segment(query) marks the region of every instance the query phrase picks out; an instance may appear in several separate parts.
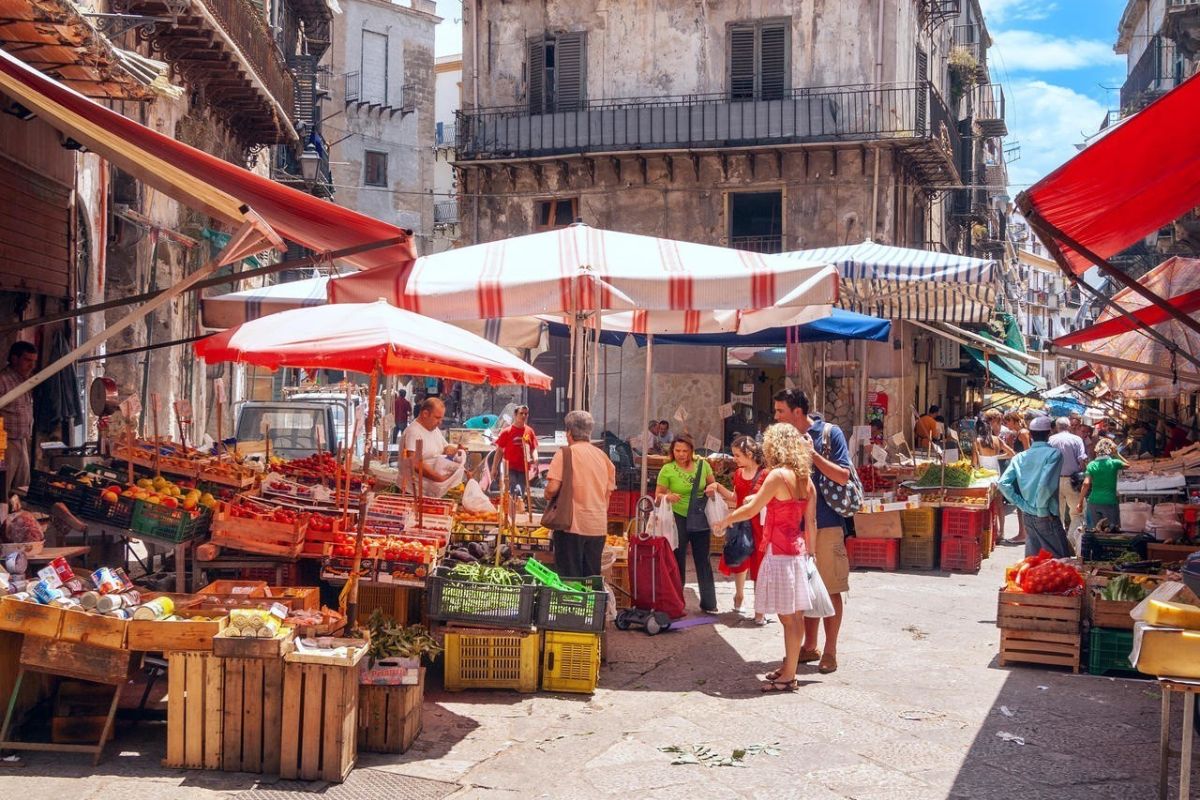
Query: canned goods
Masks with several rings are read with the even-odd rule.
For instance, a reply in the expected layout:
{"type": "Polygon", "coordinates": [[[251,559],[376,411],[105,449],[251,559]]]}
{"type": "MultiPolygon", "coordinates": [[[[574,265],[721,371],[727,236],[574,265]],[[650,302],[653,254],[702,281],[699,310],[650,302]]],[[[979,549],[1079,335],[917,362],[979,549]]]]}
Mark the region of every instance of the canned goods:
{"type": "Polygon", "coordinates": [[[169,616],[174,613],[174,604],[171,598],[163,596],[150,601],[133,610],[133,619],[142,620],[152,620],[161,619],[169,616]]]}
{"type": "Polygon", "coordinates": [[[76,576],[65,558],[61,556],[51,560],[50,565],[59,577],[59,581],[64,585],[76,576]]]}
{"type": "Polygon", "coordinates": [[[85,592],[86,588],[83,581],[79,578],[75,577],[64,582],[63,587],[73,595],[79,595],[85,592]]]}
{"type": "Polygon", "coordinates": [[[92,580],[100,594],[118,593],[125,587],[115,575],[112,569],[108,567],[100,567],[92,573],[92,580]]]}
{"type": "Polygon", "coordinates": [[[86,591],[79,595],[78,598],[83,608],[88,609],[96,609],[101,596],[97,591],[86,591]]]}
{"type": "Polygon", "coordinates": [[[135,591],[123,592],[125,593],[105,595],[99,597],[96,608],[101,613],[106,613],[123,608],[131,608],[140,604],[140,594],[135,591]]]}
{"type": "Polygon", "coordinates": [[[20,591],[9,595],[12,599],[28,602],[36,602],[29,592],[20,591]]]}
{"type": "Polygon", "coordinates": [[[51,586],[55,588],[61,588],[62,582],[57,573],[52,566],[47,566],[37,571],[38,579],[46,582],[51,586]]]}
{"type": "Polygon", "coordinates": [[[117,591],[123,592],[134,588],[134,584],[122,567],[117,567],[112,569],[113,574],[119,584],[120,583],[122,588],[117,591]]]}
{"type": "Polygon", "coordinates": [[[49,605],[65,609],[82,609],[79,603],[75,598],[63,596],[52,600],[49,605]]]}
{"type": "Polygon", "coordinates": [[[133,618],[133,612],[127,608],[118,608],[105,613],[106,617],[107,616],[124,620],[129,620],[133,618]]]}
{"type": "Polygon", "coordinates": [[[28,561],[26,555],[23,551],[18,550],[10,553],[4,558],[4,567],[7,572],[11,574],[24,574],[28,567],[28,561]]]}
{"type": "Polygon", "coordinates": [[[41,604],[48,605],[54,600],[63,598],[64,594],[60,589],[52,585],[47,581],[43,579],[38,581],[33,587],[32,593],[35,600],[41,604]]]}

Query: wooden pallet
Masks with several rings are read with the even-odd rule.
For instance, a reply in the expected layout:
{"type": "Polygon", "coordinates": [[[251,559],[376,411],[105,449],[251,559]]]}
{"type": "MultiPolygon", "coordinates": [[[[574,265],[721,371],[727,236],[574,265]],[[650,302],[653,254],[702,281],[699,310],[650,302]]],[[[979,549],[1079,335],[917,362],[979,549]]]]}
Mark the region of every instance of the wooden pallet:
{"type": "Polygon", "coordinates": [[[389,686],[363,685],[359,687],[358,734],[358,749],[363,752],[390,753],[405,753],[422,730],[422,711],[425,670],[421,669],[418,684],[389,686]]]}
{"type": "Polygon", "coordinates": [[[305,663],[284,662],[282,735],[279,774],[284,779],[319,780],[341,783],[356,763],[359,688],[357,667],[335,666],[305,663]]]}
{"type": "Polygon", "coordinates": [[[222,756],[224,705],[224,661],[204,652],[167,652],[168,669],[167,753],[162,762],[163,766],[175,768],[221,770],[223,765],[222,756]]]}
{"type": "Polygon", "coordinates": [[[1072,671],[1078,673],[1080,669],[1081,653],[1081,638],[1079,633],[1060,633],[1002,628],[999,663],[1002,667],[1015,663],[1024,663],[1070,667],[1072,671]]]}
{"type": "Polygon", "coordinates": [[[1064,596],[1020,593],[1000,590],[998,598],[997,627],[1008,629],[1054,633],[1073,634],[1078,637],[1082,615],[1082,595],[1064,596]]]}
{"type": "Polygon", "coordinates": [[[279,774],[284,696],[283,661],[277,658],[217,658],[223,676],[221,701],[222,721],[221,768],[225,771],[279,774]]]}

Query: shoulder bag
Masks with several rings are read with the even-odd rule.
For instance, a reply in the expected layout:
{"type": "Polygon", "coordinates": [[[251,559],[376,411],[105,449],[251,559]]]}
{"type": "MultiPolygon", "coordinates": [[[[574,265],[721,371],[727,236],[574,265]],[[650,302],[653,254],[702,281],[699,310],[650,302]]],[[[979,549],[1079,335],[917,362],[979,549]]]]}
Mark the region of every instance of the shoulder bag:
{"type": "MultiPolygon", "coordinates": [[[[815,470],[816,485],[826,503],[834,512],[843,517],[851,517],[863,507],[864,491],[854,466],[848,466],[849,478],[846,484],[839,484],[825,476],[820,470],[815,470]]],[[[824,421],[821,450],[821,456],[830,459],[831,446],[829,427],[831,423],[824,421]]]]}
{"type": "Polygon", "coordinates": [[[573,522],[572,460],[569,445],[561,451],[564,459],[562,479],[559,491],[548,504],[541,518],[541,526],[553,531],[569,531],[573,522]]]}
{"type": "MultiPolygon", "coordinates": [[[[726,531],[723,549],[723,558],[726,566],[732,568],[739,567],[756,552],[751,521],[734,522],[726,531]]],[[[760,489],[763,476],[766,472],[760,469],[752,484],[752,488],[755,493],[760,489]]]]}
{"type": "Polygon", "coordinates": [[[707,461],[703,459],[697,459],[697,468],[690,495],[686,523],[686,532],[691,533],[697,533],[710,530],[710,526],[705,511],[705,505],[700,499],[700,488],[706,476],[705,470],[707,466],[707,461]]]}

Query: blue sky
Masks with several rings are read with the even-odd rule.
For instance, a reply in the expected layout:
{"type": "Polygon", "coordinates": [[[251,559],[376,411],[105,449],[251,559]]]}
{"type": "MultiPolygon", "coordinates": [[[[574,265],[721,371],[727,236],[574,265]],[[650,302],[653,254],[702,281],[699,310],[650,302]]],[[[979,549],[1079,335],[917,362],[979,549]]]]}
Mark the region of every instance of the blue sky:
{"type": "MultiPolygon", "coordinates": [[[[1010,140],[1020,144],[1021,158],[1010,165],[1010,187],[1017,192],[1047,174],[1077,151],[1074,146],[1097,129],[1108,109],[1117,107],[1117,91],[1125,76],[1125,58],[1113,52],[1117,23],[1126,4],[1125,0],[980,0],[994,43],[990,56],[992,77],[1005,85],[1010,140]]],[[[436,32],[435,53],[443,55],[461,52],[462,0],[438,0],[437,9],[443,20],[436,32]]]]}

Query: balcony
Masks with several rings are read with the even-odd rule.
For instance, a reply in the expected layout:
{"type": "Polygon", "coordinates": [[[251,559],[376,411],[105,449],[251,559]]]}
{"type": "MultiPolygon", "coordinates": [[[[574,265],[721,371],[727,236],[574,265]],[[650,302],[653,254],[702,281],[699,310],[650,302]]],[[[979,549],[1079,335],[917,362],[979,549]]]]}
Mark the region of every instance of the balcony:
{"type": "Polygon", "coordinates": [[[379,111],[393,117],[398,113],[404,116],[414,111],[415,86],[406,84],[399,88],[398,97],[396,90],[390,90],[386,84],[365,87],[361,72],[356,71],[344,74],[344,101],[346,105],[354,105],[359,111],[365,107],[368,111],[379,111]]]}
{"type": "Polygon", "coordinates": [[[434,209],[434,222],[435,226],[447,226],[456,225],[460,222],[459,212],[459,208],[457,200],[435,202],[434,209]]]}
{"type": "Polygon", "coordinates": [[[958,185],[957,163],[961,136],[943,100],[930,83],[880,88],[868,86],[794,89],[780,99],[731,101],[725,93],[652,98],[630,98],[587,102],[581,110],[531,115],[526,105],[457,112],[457,153],[460,164],[488,159],[516,160],[559,155],[617,154],[651,150],[686,150],[758,147],[773,148],[790,145],[886,142],[904,150],[925,183],[958,185]]]}
{"type": "Polygon", "coordinates": [[[333,181],[327,153],[321,155],[318,165],[315,180],[310,184],[304,180],[302,168],[294,148],[288,144],[275,147],[271,164],[271,179],[323,199],[329,199],[334,195],[333,181]]]}
{"type": "Polygon", "coordinates": [[[1175,43],[1178,54],[1184,59],[1195,60],[1200,57],[1200,0],[1168,0],[1165,18],[1162,29],[1163,34],[1175,43]]]}
{"type": "MultiPolygon", "coordinates": [[[[266,21],[251,0],[193,0],[184,13],[176,17],[173,24],[160,24],[149,34],[151,48],[186,78],[190,85],[202,87],[207,105],[223,117],[239,140],[246,144],[271,144],[297,141],[297,135],[290,121],[295,106],[293,78],[276,46],[266,21]]],[[[173,13],[167,0],[113,0],[113,10],[122,13],[169,18],[173,13]]]]}
{"type": "Polygon", "coordinates": [[[973,109],[974,119],[984,137],[1002,137],[1008,134],[1005,116],[1005,99],[1002,86],[998,84],[983,84],[975,87],[973,91],[973,109]]]}
{"type": "Polygon", "coordinates": [[[437,122],[435,125],[435,145],[440,148],[446,148],[453,147],[456,137],[456,126],[452,123],[437,122]]]}
{"type": "Polygon", "coordinates": [[[777,254],[783,252],[783,242],[781,234],[773,235],[743,236],[734,236],[729,238],[729,248],[764,254],[777,254]]]}
{"type": "Polygon", "coordinates": [[[1122,110],[1128,113],[1137,111],[1162,94],[1175,87],[1181,76],[1177,63],[1174,42],[1160,35],[1155,35],[1150,40],[1145,50],[1129,73],[1120,91],[1120,101],[1122,110]]]}

